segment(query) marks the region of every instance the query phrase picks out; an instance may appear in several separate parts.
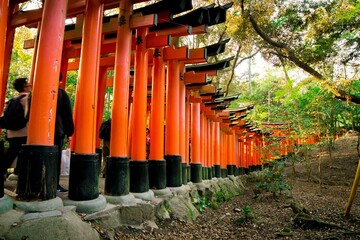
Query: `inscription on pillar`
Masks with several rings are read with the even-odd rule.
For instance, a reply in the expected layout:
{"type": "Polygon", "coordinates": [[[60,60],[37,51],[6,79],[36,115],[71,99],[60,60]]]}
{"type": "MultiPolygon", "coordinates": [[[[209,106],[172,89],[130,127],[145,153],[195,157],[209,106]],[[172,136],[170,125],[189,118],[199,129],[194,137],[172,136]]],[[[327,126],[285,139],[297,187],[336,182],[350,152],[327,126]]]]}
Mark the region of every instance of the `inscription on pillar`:
{"type": "Polygon", "coordinates": [[[136,39],[136,44],[139,45],[143,43],[143,40],[141,36],[138,36],[136,39]]]}
{"type": "Polygon", "coordinates": [[[161,53],[159,49],[157,48],[156,47],[154,54],[155,59],[157,57],[161,57],[161,53]]]}
{"type": "Polygon", "coordinates": [[[126,17],[124,16],[120,16],[119,19],[119,26],[121,26],[125,24],[126,24],[126,17]]]}

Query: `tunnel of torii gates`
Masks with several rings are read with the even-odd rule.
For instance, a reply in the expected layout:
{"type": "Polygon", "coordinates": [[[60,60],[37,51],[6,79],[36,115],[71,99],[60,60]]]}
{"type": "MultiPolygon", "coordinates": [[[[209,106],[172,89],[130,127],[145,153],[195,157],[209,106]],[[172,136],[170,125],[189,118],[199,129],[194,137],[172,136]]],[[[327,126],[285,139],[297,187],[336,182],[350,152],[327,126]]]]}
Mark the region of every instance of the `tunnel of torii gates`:
{"type": "MultiPolygon", "coordinates": [[[[140,199],[150,192],[179,187],[188,182],[198,183],[206,179],[227,177],[259,169],[264,163],[261,148],[267,144],[264,140],[265,133],[243,120],[252,105],[239,108],[229,108],[230,102],[239,96],[227,96],[213,85],[209,77],[217,75],[218,71],[229,66],[233,57],[212,63],[207,62],[208,58],[222,53],[229,39],[202,48],[190,49],[186,46],[179,47],[179,38],[186,35],[205,34],[210,26],[226,22],[226,13],[233,3],[220,6],[210,5],[193,10],[192,0],[164,0],[135,10],[133,4],[147,1],[137,0],[118,1],[108,0],[68,0],[45,1],[42,8],[23,12],[18,11],[18,5],[22,0],[2,0],[0,7],[1,16],[0,27],[0,73],[1,79],[0,106],[3,110],[15,29],[20,26],[35,27],[38,31],[37,38],[24,41],[24,48],[34,48],[33,61],[30,80],[33,84],[31,110],[27,143],[23,145],[20,157],[19,177],[17,189],[18,198],[28,200],[35,199],[48,200],[56,197],[56,163],[57,149],[53,141],[57,93],[60,72],[64,77],[60,87],[65,87],[67,71],[75,70],[79,72],[73,113],[75,130],[71,143],[72,152],[70,168],[68,199],[75,201],[84,201],[98,198],[100,153],[99,127],[102,121],[106,86],[113,86],[111,139],[110,154],[107,160],[104,195],[113,197],[133,194],[140,199]],[[148,126],[151,134],[150,157],[146,160],[146,130],[148,126]],[[103,16],[104,10],[119,8],[119,14],[112,16],[103,16]],[[76,24],[64,26],[67,18],[76,18],[76,24]],[[114,71],[113,77],[108,77],[108,70],[114,71]]],[[[286,131],[280,131],[282,142],[281,154],[286,155],[291,150],[286,131]]],[[[272,159],[268,151],[265,159],[272,159]]]]}

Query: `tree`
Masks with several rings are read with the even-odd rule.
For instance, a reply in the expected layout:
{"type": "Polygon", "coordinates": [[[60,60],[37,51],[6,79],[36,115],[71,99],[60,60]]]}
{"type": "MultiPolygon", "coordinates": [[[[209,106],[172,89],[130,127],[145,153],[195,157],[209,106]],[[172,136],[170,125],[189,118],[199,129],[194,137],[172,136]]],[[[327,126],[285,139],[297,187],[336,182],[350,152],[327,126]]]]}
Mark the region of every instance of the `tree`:
{"type": "Polygon", "coordinates": [[[258,36],[251,38],[266,60],[280,67],[280,58],[286,61],[286,65],[299,67],[312,76],[312,79],[319,82],[338,98],[360,104],[360,95],[353,92],[351,86],[359,81],[359,63],[360,37],[358,33],[360,26],[360,3],[354,0],[330,1],[288,1],[283,0],[271,1],[243,0],[235,2],[240,9],[243,20],[234,33],[249,36],[258,36]],[[351,84],[339,84],[345,81],[351,84]],[[240,31],[247,29],[244,33],[240,31]],[[248,29],[251,28],[253,32],[248,29]]]}

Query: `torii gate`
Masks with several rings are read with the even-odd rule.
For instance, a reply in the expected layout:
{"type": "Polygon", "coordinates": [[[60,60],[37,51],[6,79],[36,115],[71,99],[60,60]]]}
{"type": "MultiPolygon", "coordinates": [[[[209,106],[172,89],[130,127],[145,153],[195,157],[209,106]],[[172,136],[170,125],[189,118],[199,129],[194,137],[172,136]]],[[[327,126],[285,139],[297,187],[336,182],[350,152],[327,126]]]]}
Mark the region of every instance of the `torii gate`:
{"type": "MultiPolygon", "coordinates": [[[[132,4],[144,1],[123,1],[119,2],[109,1],[70,1],[65,11],[66,1],[62,0],[55,3],[47,1],[42,9],[36,10],[30,13],[25,13],[26,18],[19,15],[13,15],[10,22],[11,27],[34,23],[46,20],[46,24],[42,24],[39,41],[33,41],[37,49],[34,84],[32,116],[29,123],[33,130],[29,132],[28,144],[24,148],[22,158],[27,159],[26,164],[33,170],[28,173],[23,171],[19,179],[18,194],[25,198],[31,198],[40,194],[42,199],[50,199],[56,196],[55,191],[56,187],[51,184],[54,172],[50,172],[50,162],[54,160],[54,154],[57,148],[52,145],[52,136],[54,125],[54,117],[43,119],[39,116],[48,116],[48,112],[54,112],[56,107],[55,101],[57,92],[58,81],[57,76],[60,71],[64,71],[78,63],[80,75],[74,113],[76,132],[72,145],[73,153],[69,189],[69,199],[77,201],[96,199],[99,195],[98,190],[94,188],[98,183],[98,155],[94,152],[99,143],[96,139],[99,122],[99,102],[96,96],[100,88],[99,77],[104,87],[106,72],[105,65],[112,61],[114,65],[114,95],[112,113],[113,121],[120,127],[112,128],[111,137],[111,150],[108,164],[110,169],[114,169],[113,173],[109,172],[106,182],[106,193],[115,196],[128,194],[129,155],[127,144],[128,126],[130,69],[131,63],[131,29],[137,29],[137,40],[143,39],[138,42],[135,60],[135,74],[142,72],[147,72],[146,48],[148,43],[159,44],[155,47],[167,46],[169,42],[166,27],[162,29],[156,29],[157,34],[147,34],[147,28],[156,24],[156,14],[151,13],[147,15],[131,15],[132,4]],[[111,20],[107,23],[101,24],[103,10],[116,6],[120,8],[118,26],[111,20]],[[86,6],[87,11],[73,29],[64,34],[65,12],[68,17],[77,16],[84,11],[86,6]],[[115,32],[121,37],[112,42],[103,40],[105,44],[101,44],[100,37],[105,32],[110,35],[115,32]],[[43,172],[34,163],[45,164],[45,173],[50,178],[43,181],[37,181],[43,172]],[[34,124],[45,123],[46,119],[50,119],[50,126],[39,131],[34,124]],[[70,39],[83,38],[81,45],[82,51],[72,43],[70,39]],[[70,64],[66,61],[73,56],[80,56],[80,62],[70,64]],[[115,55],[100,60],[99,53],[109,53],[115,51],[115,55]],[[31,182],[24,181],[24,176],[36,177],[36,181],[31,182]],[[95,93],[90,98],[86,93],[88,92],[95,93]],[[78,26],[83,22],[82,30],[78,26]],[[63,46],[67,50],[62,53],[63,46]],[[87,171],[79,171],[85,167],[87,171]],[[62,38],[66,40],[63,45],[62,38]],[[27,23],[22,20],[27,18],[27,23]]],[[[144,193],[148,188],[145,161],[141,163],[144,145],[137,146],[140,151],[133,144],[132,153],[134,170],[130,167],[130,191],[144,193]],[[142,180],[137,185],[135,176],[142,176],[142,180]]],[[[135,77],[134,105],[137,110],[142,109],[141,113],[146,112],[144,100],[147,78],[146,74],[135,77]]],[[[192,9],[191,1],[167,1],[156,3],[156,7],[164,16],[170,13],[165,10],[171,9],[176,13],[192,9]]],[[[170,177],[172,182],[170,186],[180,186],[186,177],[180,170],[186,166],[186,162],[182,163],[183,167],[179,166],[179,160],[176,156],[174,163],[165,167],[174,170],[170,177]]],[[[202,14],[207,11],[218,19],[224,19],[228,5],[216,8],[208,7],[198,12],[202,14]]],[[[169,140],[166,144],[170,144],[168,155],[184,155],[185,144],[177,151],[177,143],[173,143],[169,140]]],[[[139,112],[132,117],[138,120],[141,128],[145,127],[143,116],[139,112]]],[[[206,31],[207,25],[194,26],[191,30],[198,33],[206,31]]],[[[184,27],[171,28],[174,36],[183,34],[184,27]]],[[[174,63],[174,79],[178,78],[180,64],[174,63]]],[[[142,131],[133,131],[133,139],[142,139],[142,131]]],[[[184,81],[190,82],[191,75],[185,74],[184,81]]],[[[167,129],[168,138],[172,139],[171,129],[167,129]]],[[[8,11],[9,6],[1,5],[2,9],[8,11]]],[[[178,60],[189,61],[187,57],[182,57],[178,60]]],[[[166,106],[173,104],[171,100],[167,100],[166,106]]],[[[179,100],[180,96],[173,100],[175,105],[179,100]]],[[[175,141],[184,142],[178,139],[179,135],[174,137],[175,141]]],[[[165,21],[171,21],[170,15],[165,21]]],[[[4,54],[2,60],[7,59],[4,54]]],[[[178,123],[172,124],[175,128],[178,123]]],[[[168,48],[164,52],[172,50],[168,48]]],[[[215,24],[217,20],[210,23],[215,24]]]]}

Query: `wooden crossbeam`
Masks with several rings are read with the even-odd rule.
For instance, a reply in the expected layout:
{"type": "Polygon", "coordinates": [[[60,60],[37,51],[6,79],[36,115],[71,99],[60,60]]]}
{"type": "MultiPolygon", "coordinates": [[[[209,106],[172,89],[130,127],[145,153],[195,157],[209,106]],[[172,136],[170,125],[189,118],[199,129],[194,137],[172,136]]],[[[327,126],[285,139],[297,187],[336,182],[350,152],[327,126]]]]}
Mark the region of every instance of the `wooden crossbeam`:
{"type": "Polygon", "coordinates": [[[164,49],[164,55],[163,57],[164,61],[171,60],[184,60],[188,58],[189,56],[189,50],[187,46],[182,47],[178,48],[175,48],[173,45],[165,48],[164,49]]]}
{"type": "Polygon", "coordinates": [[[184,80],[185,84],[194,83],[206,83],[207,81],[207,75],[202,73],[198,74],[200,73],[191,72],[188,72],[184,73],[184,80]]]}

